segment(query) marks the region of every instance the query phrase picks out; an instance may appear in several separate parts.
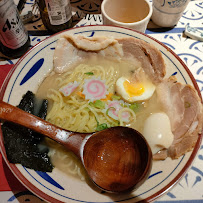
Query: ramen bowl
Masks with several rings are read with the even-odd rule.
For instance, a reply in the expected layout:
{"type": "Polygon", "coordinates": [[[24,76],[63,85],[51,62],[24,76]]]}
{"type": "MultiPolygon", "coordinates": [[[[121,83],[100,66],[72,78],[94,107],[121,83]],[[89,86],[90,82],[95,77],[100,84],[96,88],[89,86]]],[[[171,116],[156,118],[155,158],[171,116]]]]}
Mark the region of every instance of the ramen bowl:
{"type": "MultiPolygon", "coordinates": [[[[174,160],[168,158],[163,161],[153,161],[151,173],[146,181],[137,189],[130,193],[118,194],[111,194],[105,193],[96,189],[86,182],[66,175],[65,173],[56,168],[50,173],[36,171],[26,168],[19,164],[12,164],[7,160],[3,140],[2,133],[0,130],[0,148],[5,161],[13,173],[25,187],[35,194],[46,201],[51,202],[67,202],[71,203],[76,202],[121,202],[132,203],[143,200],[148,201],[153,201],[167,192],[182,178],[191,165],[197,153],[201,143],[202,136],[200,135],[193,150],[174,160]]],[[[192,85],[197,90],[200,96],[200,92],[194,78],[193,77],[189,70],[179,57],[167,47],[158,41],[144,34],[131,30],[123,28],[108,26],[89,26],[71,29],[54,35],[39,43],[23,56],[16,64],[6,81],[1,91],[1,98],[4,101],[13,105],[18,105],[23,95],[29,90],[35,93],[41,83],[53,68],[53,56],[56,43],[60,36],[62,34],[66,33],[72,35],[83,35],[88,37],[97,36],[111,36],[116,38],[131,37],[142,40],[155,46],[161,52],[166,64],[166,77],[168,77],[175,74],[179,82],[192,85]]]]}

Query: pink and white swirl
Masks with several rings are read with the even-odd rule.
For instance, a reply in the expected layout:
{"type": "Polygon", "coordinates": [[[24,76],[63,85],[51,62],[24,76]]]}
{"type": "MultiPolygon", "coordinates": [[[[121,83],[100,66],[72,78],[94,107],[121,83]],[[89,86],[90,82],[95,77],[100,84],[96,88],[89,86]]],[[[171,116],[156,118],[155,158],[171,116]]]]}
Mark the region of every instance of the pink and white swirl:
{"type": "Polygon", "coordinates": [[[64,96],[68,96],[75,91],[77,87],[78,87],[80,83],[75,81],[70,83],[69,83],[58,90],[64,94],[64,96]]]}
{"type": "MultiPolygon", "coordinates": [[[[123,109],[123,104],[125,103],[121,100],[119,101],[109,101],[108,104],[107,109],[106,109],[108,113],[108,117],[109,116],[116,120],[119,120],[119,111],[123,109]]],[[[128,123],[130,118],[130,113],[126,111],[123,111],[121,115],[121,119],[125,122],[128,123]]]]}
{"type": "Polygon", "coordinates": [[[99,78],[93,78],[85,80],[85,82],[83,88],[83,94],[85,95],[85,99],[92,101],[100,100],[101,99],[105,99],[107,94],[108,94],[107,87],[105,84],[105,81],[104,81],[99,78]]]}

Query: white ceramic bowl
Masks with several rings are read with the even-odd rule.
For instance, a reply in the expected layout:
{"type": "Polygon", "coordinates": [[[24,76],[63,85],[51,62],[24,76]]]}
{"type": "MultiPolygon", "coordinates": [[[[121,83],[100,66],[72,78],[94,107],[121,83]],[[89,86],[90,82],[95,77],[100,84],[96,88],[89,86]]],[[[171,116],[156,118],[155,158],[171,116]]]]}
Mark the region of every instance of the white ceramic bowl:
{"type": "MultiPolygon", "coordinates": [[[[69,177],[55,168],[52,173],[43,173],[28,169],[19,164],[10,164],[7,160],[2,138],[2,133],[0,130],[0,147],[4,158],[11,170],[15,175],[28,189],[41,198],[49,202],[67,202],[71,203],[80,202],[121,202],[130,203],[142,200],[152,201],[159,197],[171,189],[180,179],[184,175],[194,159],[200,146],[202,136],[200,135],[194,150],[176,160],[172,160],[168,158],[164,161],[154,161],[151,173],[147,181],[138,189],[130,194],[121,194],[117,195],[104,193],[105,194],[98,193],[85,182],[69,177]]],[[[34,47],[21,58],[15,66],[12,72],[7,79],[1,92],[1,97],[4,101],[16,106],[20,101],[23,95],[29,90],[36,92],[39,85],[53,67],[53,54],[57,39],[61,36],[61,32],[48,38],[34,47]]],[[[167,47],[158,41],[144,34],[136,32],[132,30],[117,27],[107,26],[89,26],[85,27],[81,27],[64,31],[68,33],[68,34],[90,36],[112,36],[117,38],[124,37],[134,37],[145,41],[156,46],[160,50],[167,65],[167,78],[174,73],[180,82],[189,84],[195,87],[200,95],[196,82],[189,70],[179,57],[167,47]]]]}

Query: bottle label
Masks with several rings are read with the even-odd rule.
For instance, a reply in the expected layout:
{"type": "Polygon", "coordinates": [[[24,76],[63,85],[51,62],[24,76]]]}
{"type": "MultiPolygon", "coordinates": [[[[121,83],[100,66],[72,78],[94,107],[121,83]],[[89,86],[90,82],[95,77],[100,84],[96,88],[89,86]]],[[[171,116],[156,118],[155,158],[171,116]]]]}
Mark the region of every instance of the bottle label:
{"type": "Polygon", "coordinates": [[[1,0],[0,3],[0,40],[3,45],[7,47],[12,49],[16,49],[24,45],[28,39],[28,35],[26,30],[25,29],[23,24],[17,11],[17,8],[13,1],[14,0],[1,0]]]}
{"type": "Polygon", "coordinates": [[[51,25],[60,25],[65,23],[70,20],[71,16],[72,16],[70,2],[69,0],[45,0],[46,4],[46,6],[48,13],[51,25]]]}

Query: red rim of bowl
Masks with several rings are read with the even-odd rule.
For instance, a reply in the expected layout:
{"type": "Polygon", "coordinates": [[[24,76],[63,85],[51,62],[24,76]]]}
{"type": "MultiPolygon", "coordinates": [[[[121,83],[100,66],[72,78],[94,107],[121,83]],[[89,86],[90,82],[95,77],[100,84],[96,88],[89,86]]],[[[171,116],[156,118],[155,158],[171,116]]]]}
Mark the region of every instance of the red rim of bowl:
{"type": "MultiPolygon", "coordinates": [[[[47,201],[51,202],[62,203],[62,201],[56,199],[46,194],[40,190],[25,178],[15,165],[10,163],[9,162],[6,157],[6,153],[3,142],[3,138],[2,131],[0,131],[0,150],[5,161],[8,166],[17,179],[27,188],[33,193],[39,197],[47,201]]],[[[203,131],[199,136],[195,146],[190,157],[187,162],[183,168],[175,178],[163,188],[161,189],[157,192],[143,200],[142,201],[146,202],[150,202],[154,201],[158,198],[159,198],[167,192],[172,189],[172,187],[176,185],[185,174],[191,166],[191,165],[195,158],[201,145],[201,143],[203,136],[203,131]]],[[[145,36],[145,37],[149,38],[159,44],[172,54],[181,64],[184,68],[192,81],[193,84],[198,93],[199,96],[202,102],[202,100],[201,93],[194,77],[188,68],[182,60],[169,48],[161,42],[150,36],[144,33],[127,28],[119,27],[120,26],[100,25],[91,25],[87,26],[82,26],[85,27],[112,27],[124,29],[132,31],[140,34],[145,36]]],[[[9,81],[12,75],[15,71],[18,66],[21,62],[32,50],[33,49],[46,40],[54,36],[62,33],[68,31],[64,30],[48,37],[37,44],[24,54],[18,61],[14,66],[5,79],[0,91],[0,99],[2,100],[9,81]]],[[[68,30],[80,29],[82,27],[76,27],[78,28],[72,28],[68,30]]]]}

